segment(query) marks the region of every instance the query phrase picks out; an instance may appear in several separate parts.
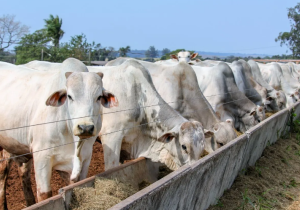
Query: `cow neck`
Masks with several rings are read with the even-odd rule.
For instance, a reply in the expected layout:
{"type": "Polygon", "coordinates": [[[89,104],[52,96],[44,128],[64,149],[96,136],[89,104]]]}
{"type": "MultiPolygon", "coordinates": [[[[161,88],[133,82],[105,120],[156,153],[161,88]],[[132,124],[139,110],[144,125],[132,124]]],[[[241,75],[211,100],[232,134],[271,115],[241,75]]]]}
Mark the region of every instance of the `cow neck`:
{"type": "Polygon", "coordinates": [[[135,75],[135,81],[136,87],[139,87],[139,90],[136,91],[136,94],[141,94],[136,98],[142,99],[140,102],[143,108],[143,113],[144,113],[141,124],[148,123],[148,126],[152,128],[151,131],[153,132],[146,132],[151,138],[156,140],[165,132],[172,130],[176,126],[181,124],[186,121],[181,115],[167,104],[158,93],[153,84],[152,79],[148,71],[140,66],[137,71],[135,75]]]}
{"type": "Polygon", "coordinates": [[[254,103],[247,98],[238,88],[234,78],[234,75],[231,69],[227,64],[222,64],[227,66],[225,67],[227,68],[223,68],[223,75],[224,75],[226,79],[225,79],[228,95],[229,96],[227,102],[226,107],[228,107],[232,106],[232,107],[236,106],[236,108],[237,108],[244,111],[248,111],[256,107],[254,103]]]}
{"type": "Polygon", "coordinates": [[[182,63],[177,66],[181,66],[180,71],[180,77],[181,87],[183,102],[182,106],[188,106],[193,113],[189,113],[182,115],[189,120],[193,119],[202,123],[204,127],[210,129],[216,124],[220,122],[217,117],[211,106],[205,97],[200,89],[198,84],[197,77],[194,70],[189,66],[184,67],[182,63]]]}

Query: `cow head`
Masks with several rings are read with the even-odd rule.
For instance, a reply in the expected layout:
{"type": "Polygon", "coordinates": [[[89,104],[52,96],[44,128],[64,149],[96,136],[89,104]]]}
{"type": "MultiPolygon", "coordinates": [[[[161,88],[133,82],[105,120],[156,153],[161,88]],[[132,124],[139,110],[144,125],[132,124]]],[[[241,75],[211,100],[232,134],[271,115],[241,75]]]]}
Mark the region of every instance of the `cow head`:
{"type": "Polygon", "coordinates": [[[277,91],[276,94],[276,103],[278,107],[279,110],[285,109],[287,104],[287,98],[283,91],[279,90],[281,91],[277,91]]]}
{"type": "Polygon", "coordinates": [[[258,123],[256,119],[257,112],[257,108],[256,107],[249,111],[240,113],[240,116],[235,121],[235,128],[240,131],[244,133],[245,132],[249,129],[254,126],[258,123]]]}
{"type": "Polygon", "coordinates": [[[159,158],[161,162],[171,169],[174,170],[185,164],[191,164],[199,159],[204,150],[204,146],[205,138],[211,137],[213,134],[213,132],[205,130],[199,122],[195,121],[187,121],[180,125],[182,126],[177,126],[171,130],[162,135],[158,140],[164,144],[163,148],[160,153],[159,158]]]}
{"type": "Polygon", "coordinates": [[[287,107],[294,106],[292,105],[298,101],[298,100],[294,93],[290,94],[286,94],[286,98],[287,102],[286,105],[287,103],[287,107]]]}
{"type": "Polygon", "coordinates": [[[72,127],[73,136],[77,136],[81,139],[90,138],[88,137],[97,136],[101,128],[101,124],[100,107],[101,105],[107,108],[119,105],[118,104],[116,97],[111,93],[107,91],[103,88],[102,79],[103,75],[102,73],[80,72],[66,72],[66,89],[60,90],[50,95],[46,102],[47,106],[59,107],[67,103],[68,111],[72,127]]]}
{"type": "Polygon", "coordinates": [[[198,53],[193,53],[191,56],[190,52],[186,51],[182,51],[180,52],[179,52],[177,56],[175,55],[171,55],[171,58],[178,60],[180,62],[182,61],[188,63],[193,59],[197,57],[198,53]]]}
{"type": "Polygon", "coordinates": [[[265,108],[261,106],[257,105],[256,110],[255,118],[257,122],[262,122],[265,118],[265,108]]]}
{"type": "Polygon", "coordinates": [[[264,107],[266,112],[276,112],[280,110],[277,103],[276,102],[276,98],[275,98],[272,96],[267,96],[265,100],[263,100],[264,107]]]}
{"type": "Polygon", "coordinates": [[[226,122],[222,122],[215,124],[213,128],[214,136],[216,140],[218,147],[219,148],[224,145],[228,143],[230,141],[236,138],[237,136],[235,130],[234,132],[234,128],[233,123],[231,119],[227,119],[226,122]]]}

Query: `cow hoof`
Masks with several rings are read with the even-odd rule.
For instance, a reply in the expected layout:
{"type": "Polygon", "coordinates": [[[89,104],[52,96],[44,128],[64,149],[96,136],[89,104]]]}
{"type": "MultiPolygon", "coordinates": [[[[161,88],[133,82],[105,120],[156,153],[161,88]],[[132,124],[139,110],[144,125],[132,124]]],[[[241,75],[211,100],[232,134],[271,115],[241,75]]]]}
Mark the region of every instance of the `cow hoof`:
{"type": "Polygon", "coordinates": [[[79,178],[79,174],[77,175],[71,175],[71,179],[70,177],[71,182],[73,182],[73,183],[77,182],[79,178]]]}

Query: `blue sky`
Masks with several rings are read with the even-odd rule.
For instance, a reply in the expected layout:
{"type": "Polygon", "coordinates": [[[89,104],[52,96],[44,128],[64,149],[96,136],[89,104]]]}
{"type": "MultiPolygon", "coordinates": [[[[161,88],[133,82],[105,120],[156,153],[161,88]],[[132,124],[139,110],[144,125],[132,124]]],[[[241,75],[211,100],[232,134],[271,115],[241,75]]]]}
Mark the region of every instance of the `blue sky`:
{"type": "Polygon", "coordinates": [[[73,1],[63,0],[42,1],[38,0],[11,0],[7,1],[1,0],[0,15],[7,14],[16,14],[16,19],[29,26],[31,33],[44,27],[43,19],[48,18],[49,14],[58,15],[63,19],[63,28],[65,35],[62,41],[69,41],[71,36],[85,33],[89,42],[94,41],[106,47],[111,46],[117,48],[129,45],[133,49],[148,49],[150,45],[154,45],[157,49],[168,48],[172,50],[183,48],[190,50],[217,52],[272,54],[279,54],[286,53],[287,47],[280,47],[274,40],[281,31],[289,31],[290,25],[287,15],[287,8],[297,5],[297,0],[254,0],[250,1],[238,0],[212,0],[208,1],[200,0],[181,1],[173,0],[153,0],[149,1],[133,0],[109,0],[104,1],[98,0],[73,1]]]}

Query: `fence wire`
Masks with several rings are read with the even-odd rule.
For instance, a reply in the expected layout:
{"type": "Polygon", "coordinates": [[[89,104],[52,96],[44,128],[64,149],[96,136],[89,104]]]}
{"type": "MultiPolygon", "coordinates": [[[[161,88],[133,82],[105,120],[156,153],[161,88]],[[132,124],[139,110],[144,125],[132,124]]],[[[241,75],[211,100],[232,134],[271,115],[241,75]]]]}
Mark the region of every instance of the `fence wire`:
{"type": "MultiPolygon", "coordinates": [[[[169,119],[177,117],[182,117],[179,112],[175,111],[176,115],[166,118],[162,120],[158,118],[155,119],[151,122],[146,123],[135,126],[106,133],[98,135],[100,137],[106,135],[112,134],[118,132],[124,131],[148,125],[154,123],[163,122],[169,119]]],[[[43,149],[27,153],[21,155],[17,155],[9,158],[2,159],[1,158],[0,163],[4,161],[21,157],[48,150],[53,149],[64,146],[77,143],[77,142],[84,141],[91,139],[92,138],[88,138],[86,139],[80,139],[79,141],[75,141],[43,149]]],[[[52,123],[67,121],[82,118],[89,117],[91,116],[87,116],[83,117],[69,119],[61,120],[50,122],[37,124],[13,128],[5,129],[0,130],[0,132],[24,128],[41,125],[44,125],[52,123]]],[[[144,108],[148,108],[153,106],[168,105],[170,104],[168,103],[176,103],[174,102],[165,102],[167,103],[144,106],[137,106],[136,108],[117,111],[113,112],[105,113],[103,114],[109,114],[121,112],[131,110],[144,108]]],[[[235,100],[215,105],[223,105],[243,100],[249,100],[249,98],[256,96],[260,94],[256,94],[251,96],[240,99],[235,100]]],[[[207,107],[199,109],[198,111],[206,110],[211,108],[211,106],[216,106],[207,104],[207,107]]],[[[215,96],[219,95],[232,93],[237,92],[241,92],[239,91],[233,91],[235,92],[231,92],[225,93],[212,95],[210,96],[215,96]]],[[[100,116],[98,115],[90,115],[93,116],[100,116]]],[[[202,97],[200,98],[204,98],[206,97],[202,97]]],[[[183,101],[185,100],[181,100],[179,101],[183,101]]]]}

